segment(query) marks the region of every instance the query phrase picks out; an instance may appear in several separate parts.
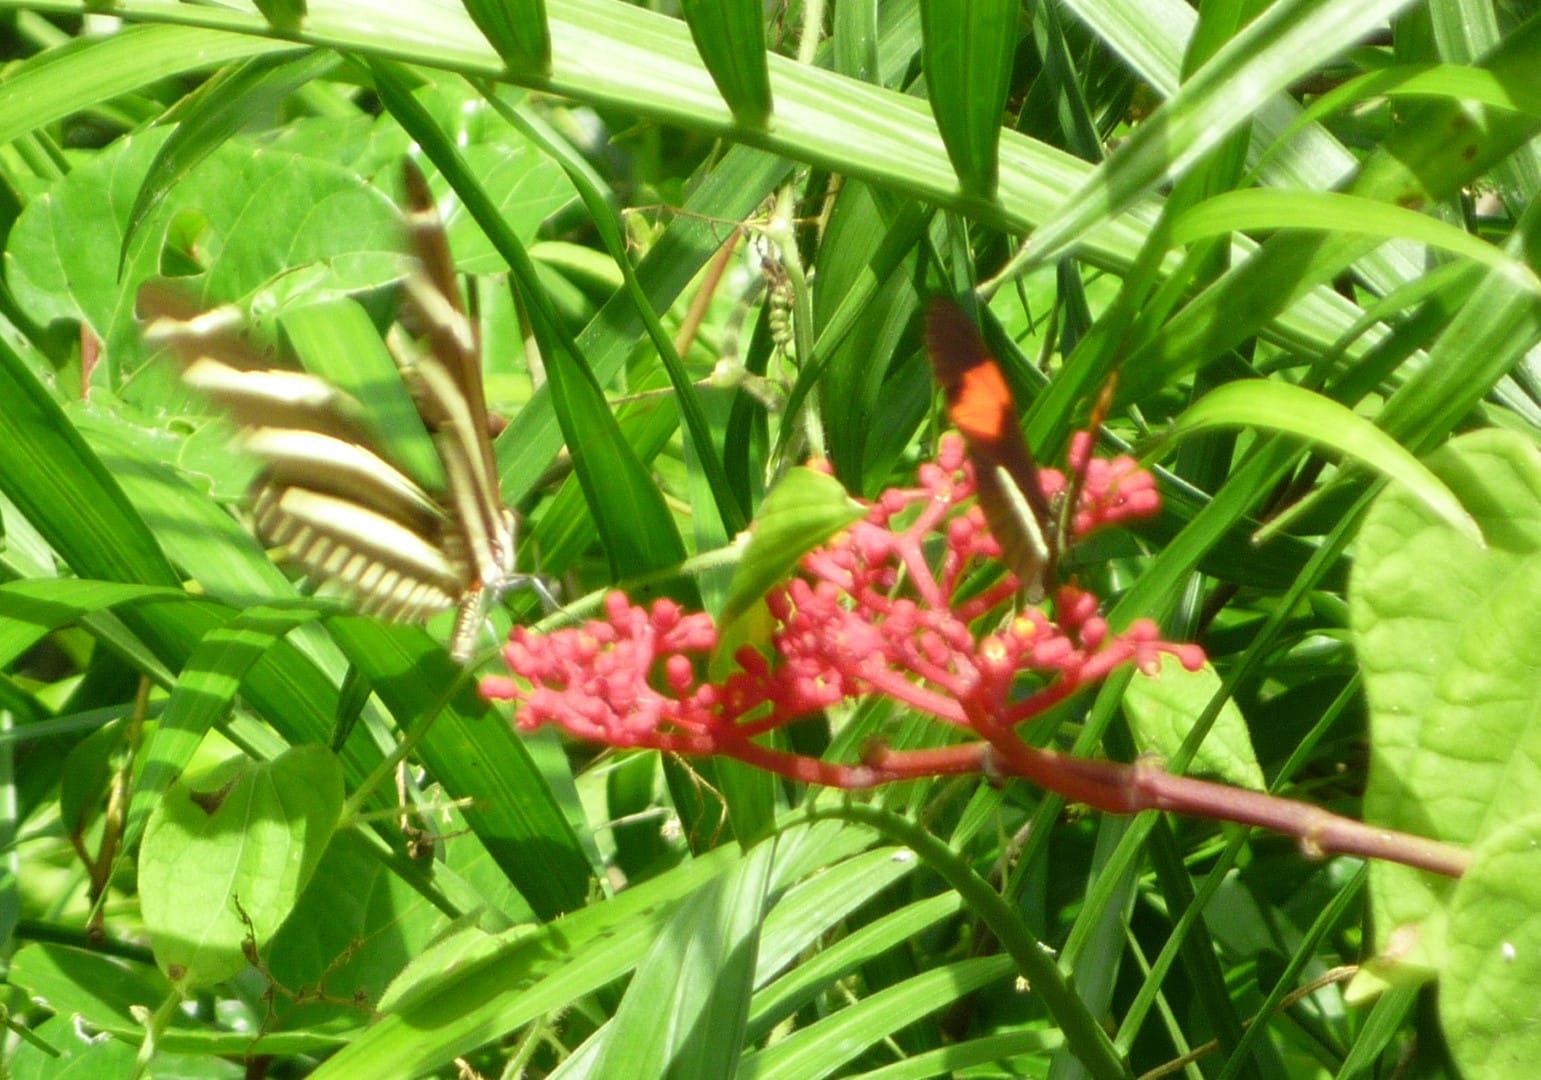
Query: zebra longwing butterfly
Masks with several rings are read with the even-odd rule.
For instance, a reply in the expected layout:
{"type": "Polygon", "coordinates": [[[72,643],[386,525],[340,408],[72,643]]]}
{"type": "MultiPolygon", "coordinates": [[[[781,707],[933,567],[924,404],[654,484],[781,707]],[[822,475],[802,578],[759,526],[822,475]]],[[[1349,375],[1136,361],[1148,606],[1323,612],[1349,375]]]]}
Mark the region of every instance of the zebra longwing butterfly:
{"type": "Polygon", "coordinates": [[[964,436],[975,471],[978,497],[992,534],[1002,548],[1003,561],[1019,578],[1030,601],[1041,600],[1054,574],[1058,550],[1053,513],[1040,485],[1038,470],[1021,431],[1013,397],[1002,373],[970,318],[955,302],[941,296],[928,301],[924,321],[926,351],[946,398],[949,418],[964,436]]]}
{"type": "Polygon", "coordinates": [[[313,584],[338,586],[365,614],[411,622],[452,607],[459,608],[449,652],[461,664],[469,658],[488,606],[502,591],[526,579],[514,567],[515,521],[502,502],[489,429],[478,339],[465,312],[444,230],[425,178],[409,160],[404,163],[407,229],[413,258],[402,286],[401,308],[387,341],[442,466],[444,490],[429,491],[390,460],[368,425],[362,402],[316,375],[273,367],[247,340],[242,313],[232,305],[201,312],[167,282],[153,281],[140,288],[138,310],[149,346],[168,347],[181,357],[184,381],[226,408],[242,430],[242,443],[265,465],[249,492],[255,530],[266,545],[287,547],[286,559],[302,567],[313,584]]]}

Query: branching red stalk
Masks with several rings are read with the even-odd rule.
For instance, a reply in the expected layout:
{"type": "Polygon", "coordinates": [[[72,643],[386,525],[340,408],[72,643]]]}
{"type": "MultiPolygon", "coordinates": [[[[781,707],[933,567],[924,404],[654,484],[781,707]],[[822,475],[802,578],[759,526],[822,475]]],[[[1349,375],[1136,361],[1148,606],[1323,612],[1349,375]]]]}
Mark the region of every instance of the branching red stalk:
{"type": "MultiPolygon", "coordinates": [[[[718,685],[698,677],[718,642],[716,627],[705,613],[687,614],[665,600],[644,611],[616,592],[606,602],[607,619],[541,637],[516,628],[504,653],[514,678],[490,677],[481,684],[487,697],[518,699],[521,729],[554,722],[577,737],[620,747],[645,747],[692,756],[724,755],[798,782],[855,790],[903,780],[950,775],[1017,777],[1104,812],[1127,814],[1158,810],[1270,829],[1297,838],[1307,855],[1349,854],[1391,860],[1447,876],[1461,876],[1469,862],[1463,849],[1371,826],[1293,800],[1168,773],[1157,764],[1092,761],[1030,746],[1019,737],[1020,726],[1129,663],[1153,672],[1164,654],[1195,671],[1205,660],[1197,646],[1164,642],[1148,620],[1116,633],[1099,615],[1097,597],[1069,586],[1054,596],[1053,617],[1030,607],[982,635],[973,626],[1015,595],[1020,583],[1011,575],[967,600],[956,595],[980,564],[1001,554],[977,508],[959,510],[976,488],[959,442],[944,442],[938,462],[922,468],[917,488],[887,492],[864,520],[804,558],[801,573],[766,597],[777,626],[768,654],[746,646],[737,653],[738,669],[718,685]],[[829,762],[763,745],[754,739],[826,709],[876,693],[980,739],[959,745],[899,752],[874,743],[856,764],[829,762]],[[1018,685],[1023,673],[1035,673],[1042,683],[1024,698],[1018,685]],[[935,571],[927,548],[939,533],[946,541],[935,571]]],[[[1077,534],[1154,512],[1157,502],[1151,479],[1127,459],[1090,462],[1072,523],[1077,534]]],[[[1063,476],[1039,469],[1047,499],[1064,486],[1063,476]]]]}

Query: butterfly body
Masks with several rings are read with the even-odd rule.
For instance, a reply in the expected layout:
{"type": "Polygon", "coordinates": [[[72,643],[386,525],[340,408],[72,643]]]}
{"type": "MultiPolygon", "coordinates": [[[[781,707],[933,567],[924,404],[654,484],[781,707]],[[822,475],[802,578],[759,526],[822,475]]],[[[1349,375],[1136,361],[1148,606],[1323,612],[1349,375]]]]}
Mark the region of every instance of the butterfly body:
{"type": "Polygon", "coordinates": [[[461,663],[469,658],[490,602],[521,579],[515,568],[515,519],[502,503],[487,418],[479,347],[463,306],[443,229],[424,178],[409,162],[405,171],[408,240],[412,253],[403,287],[400,321],[386,342],[433,444],[443,486],[425,484],[394,462],[359,399],[315,374],[276,368],[248,339],[241,313],[232,306],[199,312],[166,283],[148,282],[138,296],[148,344],[169,346],[182,359],[184,380],[228,411],[242,433],[241,442],[265,464],[249,494],[256,535],[304,570],[310,581],[343,590],[363,613],[412,622],[452,607],[459,609],[449,651],[461,663]]]}

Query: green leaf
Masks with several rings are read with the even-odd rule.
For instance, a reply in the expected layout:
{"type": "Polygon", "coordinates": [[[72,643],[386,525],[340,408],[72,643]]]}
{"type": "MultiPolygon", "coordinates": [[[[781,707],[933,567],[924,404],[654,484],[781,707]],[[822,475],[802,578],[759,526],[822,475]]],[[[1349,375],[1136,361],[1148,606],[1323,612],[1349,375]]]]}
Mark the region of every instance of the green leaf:
{"type": "Polygon", "coordinates": [[[764,6],[757,0],[682,0],[681,9],[701,58],[738,124],[750,129],[764,128],[770,119],[773,106],[767,60],[764,6]]]}
{"type": "Polygon", "coordinates": [[[1216,427],[1249,426],[1294,434],[1372,467],[1403,486],[1469,541],[1482,542],[1478,526],[1443,482],[1396,441],[1371,423],[1331,399],[1282,381],[1244,380],[1217,387],[1187,409],[1177,420],[1168,435],[1174,439],[1216,427]]]}
{"type": "Polygon", "coordinates": [[[276,31],[286,34],[292,34],[300,29],[307,10],[306,0],[253,0],[254,4],[263,14],[276,31]]]}
{"type": "Polygon", "coordinates": [[[1265,231],[1297,229],[1355,233],[1381,238],[1417,241],[1491,268],[1504,270],[1522,288],[1541,293],[1541,279],[1527,266],[1473,234],[1422,213],[1369,198],[1338,192],[1292,191],[1245,189],[1220,193],[1184,212],[1172,224],[1172,242],[1186,244],[1236,231],[1265,231]]]}
{"type": "Polygon", "coordinates": [[[507,66],[510,73],[523,78],[539,78],[549,73],[551,62],[551,42],[544,0],[462,0],[467,12],[507,66]]]}
{"type": "Polygon", "coordinates": [[[33,943],[20,948],[12,960],[7,981],[30,991],[56,1012],[77,1014],[94,1026],[108,1030],[140,1026],[131,1013],[135,1007],[153,1007],[171,995],[172,989],[160,972],[146,963],[129,963],[97,953],[50,943],[33,943]]]}
{"type": "Polygon", "coordinates": [[[268,974],[280,987],[328,986],[334,989],[330,1000],[278,995],[272,1003],[273,1030],[366,1028],[370,1020],[364,1001],[373,1004],[411,958],[424,952],[452,919],[429,901],[420,881],[411,881],[384,858],[376,840],[353,829],[337,833],[293,910],[264,952],[268,974]],[[343,991],[360,1001],[340,999],[343,991]]]}
{"type": "Polygon", "coordinates": [[[1491,70],[1462,64],[1421,63],[1398,65],[1367,72],[1334,87],[1311,102],[1279,140],[1283,144],[1300,128],[1359,103],[1384,95],[1394,97],[1439,97],[1478,102],[1494,107],[1524,112],[1541,117],[1541,87],[1496,77],[1491,70]]]}
{"type": "MultiPolygon", "coordinates": [[[[79,1025],[81,1017],[61,1012],[32,1028],[24,1028],[25,1040],[8,1059],[8,1080],[88,1080],[93,1077],[134,1075],[136,1051],[127,1041],[83,1039],[79,1025]],[[41,1049],[39,1045],[50,1047],[48,1051],[41,1049]]],[[[158,1058],[157,1062],[169,1070],[177,1067],[158,1058]]]]}
{"type": "MultiPolygon", "coordinates": [[[[1356,651],[1363,666],[1373,750],[1364,802],[1365,820],[1458,844],[1476,843],[1506,821],[1537,812],[1537,792],[1541,792],[1541,685],[1534,676],[1535,641],[1541,640],[1541,448],[1523,435],[1488,429],[1463,436],[1429,458],[1429,466],[1461,499],[1481,526],[1486,545],[1480,548],[1400,487],[1390,487],[1376,500],[1361,529],[1349,596],[1356,651]]],[[[1440,966],[1451,881],[1391,864],[1376,864],[1371,879],[1377,949],[1384,951],[1395,941],[1398,965],[1414,978],[1440,966]]]]}
{"type": "MultiPolygon", "coordinates": [[[[61,945],[48,943],[26,945],[13,956],[6,978],[58,1013],[74,1043],[83,1037],[76,1024],[82,1020],[92,1029],[113,1034],[115,1045],[138,1044],[145,1037],[144,1011],[153,1012],[176,991],[153,965],[61,945]]],[[[172,1012],[169,1028],[158,1035],[157,1050],[215,1056],[245,1057],[254,1054],[316,1054],[337,1048],[340,1038],[315,1031],[270,1033],[255,1040],[251,1031],[217,1031],[179,1009],[172,1012]]],[[[100,1070],[101,1061],[88,1057],[79,1074],[81,1080],[106,1075],[129,1075],[121,1069],[100,1070]]],[[[62,1074],[42,1068],[33,1074],[41,1080],[62,1074]]],[[[209,1065],[205,1059],[196,1075],[207,1076],[209,1065]]]]}
{"type": "Polygon", "coordinates": [[[38,53],[15,65],[0,88],[0,142],[8,143],[22,135],[162,79],[266,52],[295,50],[294,44],[245,35],[224,33],[193,26],[160,25],[156,26],[129,26],[111,35],[81,37],[63,46],[38,53]]]}
{"type": "Polygon", "coordinates": [[[723,1065],[737,1060],[742,1050],[759,940],[776,844],[762,843],[727,873],[717,877],[679,906],[646,955],[602,1038],[597,1059],[586,1074],[605,1076],[629,1075],[689,1078],[728,1074],[723,1065]]]}
{"type": "Polygon", "coordinates": [[[330,840],[343,804],[343,772],[335,756],[323,747],[295,747],[270,763],[235,762],[198,782],[179,781],[171,786],[151,817],[140,850],[139,885],[142,912],[159,967],[185,991],[208,986],[230,977],[246,965],[245,942],[261,948],[288,916],[330,840]]]}
{"type": "Polygon", "coordinates": [[[1014,0],[921,0],[920,9],[924,40],[923,60],[927,90],[938,127],[964,195],[986,201],[995,198],[998,181],[998,146],[1018,36],[1019,3],[1014,0]]]}
{"type": "Polygon", "coordinates": [[[786,1037],[745,1056],[741,1074],[760,1080],[787,1080],[824,1074],[827,1068],[855,1064],[861,1054],[929,1014],[987,986],[1009,978],[1016,971],[1009,957],[998,955],[967,959],[939,965],[867,995],[862,999],[802,1027],[786,1037]]]}
{"type": "Polygon", "coordinates": [[[226,142],[208,155],[191,175],[166,196],[153,218],[146,220],[120,267],[99,253],[121,249],[135,197],[167,133],[126,137],[56,183],[46,197],[30,201],[7,239],[8,277],[17,299],[39,318],[79,320],[102,340],[105,354],[120,367],[110,381],[121,379],[127,359],[142,354],[133,308],[140,283],[159,270],[162,244],[176,220],[190,235],[180,237],[203,271],[182,282],[200,307],[250,299],[262,290],[269,311],[297,292],[313,301],[324,295],[374,288],[398,278],[401,229],[394,205],[350,171],[320,160],[226,142]]]}
{"type": "Polygon", "coordinates": [[[147,173],[129,216],[119,256],[124,261],[141,225],[181,180],[211,153],[255,119],[277,109],[288,96],[311,79],[321,78],[337,66],[337,57],[319,50],[296,58],[280,53],[255,56],[215,76],[185,99],[178,111],[176,128],[160,148],[147,173]]]}
{"type": "Polygon", "coordinates": [[[632,299],[674,389],[677,409],[690,440],[690,449],[704,472],[704,486],[713,498],[713,508],[728,531],[738,531],[744,525],[744,511],[731,496],[722,461],[693,380],[675,349],[674,343],[657,316],[631,261],[620,216],[616,214],[598,176],[584,158],[535,114],[510,109],[504,99],[494,96],[491,102],[564,171],[591,218],[594,228],[622,275],[626,295],[632,299]]]}
{"type": "Polygon", "coordinates": [[[319,616],[319,611],[276,610],[258,606],[210,632],[187,659],[160,720],[148,738],[136,764],[138,772],[124,830],[124,848],[131,848],[138,840],[153,807],[192,760],[207,732],[228,714],[249,670],[297,625],[319,616]]]}
{"type": "MultiPolygon", "coordinates": [[[[1120,393],[1136,400],[1183,372],[1192,371],[1267,325],[1294,342],[1294,329],[1313,322],[1319,329],[1337,321],[1324,297],[1310,290],[1352,266],[1364,265],[1375,242],[1356,233],[1289,233],[1274,236],[1178,312],[1146,347],[1133,352],[1123,369],[1120,393]]],[[[1405,207],[1424,208],[1448,198],[1533,138],[1537,124],[1528,118],[1502,110],[1475,110],[1467,103],[1435,102],[1415,107],[1362,164],[1347,189],[1355,195],[1405,207]]],[[[1479,365],[1452,360],[1425,365],[1416,375],[1424,384],[1445,379],[1461,384],[1463,395],[1441,388],[1436,397],[1452,404],[1459,416],[1492,387],[1491,367],[1507,373],[1513,362],[1506,350],[1487,347],[1475,350],[1479,365]]],[[[1541,19],[1532,18],[1508,36],[1483,64],[1500,81],[1526,82],[1535,74],[1534,56],[1541,41],[1541,19]]],[[[1512,314],[1502,311],[1473,317],[1478,332],[1498,334],[1489,327],[1506,323],[1512,314]]],[[[1479,304],[1489,292],[1499,294],[1486,306],[1502,308],[1503,289],[1479,289],[1479,304]]],[[[1523,299],[1534,308],[1534,296],[1526,291],[1523,299]]],[[[1469,329],[1462,340],[1473,340],[1469,329]]]]}
{"type": "Polygon", "coordinates": [[[573,995],[596,991],[631,971],[652,945],[674,905],[721,873],[740,857],[736,850],[725,847],[626,891],[603,903],[586,907],[540,928],[523,927],[491,936],[471,928],[445,938],[414,958],[377,1005],[388,1015],[313,1073],[317,1079],[424,1072],[574,999],[573,995]]]}
{"type": "Polygon", "coordinates": [[[806,554],[866,514],[866,508],[851,498],[837,479],[824,472],[805,467],[794,468],[768,493],[758,512],[718,623],[725,627],[741,617],[777,583],[785,580],[806,554]]]}
{"type": "Polygon", "coordinates": [[[1473,864],[1456,886],[1451,899],[1448,962],[1442,975],[1439,998],[1440,1019],[1456,1062],[1467,1076],[1518,1077],[1527,1075],[1541,1056],[1541,1027],[1535,1019],[1536,986],[1541,985],[1541,854],[1536,837],[1541,834],[1541,813],[1534,808],[1530,814],[1510,819],[1473,849],[1473,864]]]}
{"type": "Polygon", "coordinates": [[[540,917],[549,918],[581,906],[592,879],[589,862],[569,818],[552,789],[571,784],[570,775],[543,776],[525,745],[502,717],[475,694],[473,685],[456,682],[463,675],[437,643],[417,628],[386,625],[358,616],[340,616],[328,621],[333,637],[383,701],[403,731],[431,721],[417,753],[451,797],[471,800],[464,810],[465,818],[502,870],[540,917]]]}
{"type": "Polygon", "coordinates": [[[1055,259],[1098,223],[1118,215],[1159,180],[1177,177],[1239,127],[1251,123],[1257,110],[1296,78],[1325,62],[1406,6],[1406,0],[1370,0],[1348,7],[1334,0],[1281,0],[1271,5],[1200,68],[1155,113],[1133,128],[1129,138],[1080,186],[1065,199],[1061,211],[1048,218],[1031,237],[1034,265],[1055,259]]]}
{"type": "Polygon", "coordinates": [[[211,423],[184,440],[171,430],[141,429],[98,410],[76,408],[70,413],[79,431],[120,485],[132,505],[155,530],[155,537],[179,573],[197,582],[207,595],[240,606],[259,596],[285,600],[299,597],[293,582],[268,558],[265,550],[232,514],[223,500],[239,500],[252,476],[252,465],[229,446],[229,426],[211,423]],[[205,482],[212,491],[194,486],[205,482]]]}
{"type": "Polygon", "coordinates": [[[370,316],[358,302],[346,296],[286,310],[279,321],[304,368],[350,395],[356,402],[367,403],[362,415],[393,463],[398,464],[429,491],[445,491],[446,482],[441,461],[400,371],[370,316]]]}
{"type": "MultiPolygon", "coordinates": [[[[1187,672],[1173,656],[1162,654],[1160,671],[1155,677],[1137,670],[1126,689],[1123,701],[1139,751],[1173,757],[1182,746],[1194,722],[1221,689],[1221,680],[1209,664],[1197,672],[1187,672]]],[[[1232,784],[1256,790],[1265,789],[1265,780],[1255,754],[1246,721],[1233,699],[1226,699],[1208,735],[1191,759],[1186,773],[1215,777],[1232,784]]]]}
{"type": "MultiPolygon", "coordinates": [[[[537,929],[523,928],[494,935],[469,930],[446,938],[412,960],[377,1006],[388,1015],[315,1072],[316,1079],[423,1072],[452,1061],[453,1057],[611,983],[633,970],[654,944],[678,904],[746,857],[735,846],[720,848],[537,929]]],[[[809,875],[821,867],[833,868],[865,847],[868,839],[861,831],[826,824],[784,830],[774,847],[792,859],[778,862],[777,874],[809,875]]]]}
{"type": "Polygon", "coordinates": [[[180,588],[180,581],[144,523],[107,470],[13,351],[0,343],[0,399],[7,403],[0,411],[0,489],[79,576],[180,588]]]}
{"type": "Polygon", "coordinates": [[[70,579],[44,580],[13,581],[0,587],[0,664],[8,665],[52,631],[95,612],[141,600],[189,599],[181,589],[70,579]]]}
{"type": "Polygon", "coordinates": [[[73,746],[65,760],[60,780],[59,803],[61,824],[73,836],[84,836],[98,809],[103,795],[117,773],[112,758],[123,742],[125,731],[125,719],[119,719],[106,724],[73,746]]]}

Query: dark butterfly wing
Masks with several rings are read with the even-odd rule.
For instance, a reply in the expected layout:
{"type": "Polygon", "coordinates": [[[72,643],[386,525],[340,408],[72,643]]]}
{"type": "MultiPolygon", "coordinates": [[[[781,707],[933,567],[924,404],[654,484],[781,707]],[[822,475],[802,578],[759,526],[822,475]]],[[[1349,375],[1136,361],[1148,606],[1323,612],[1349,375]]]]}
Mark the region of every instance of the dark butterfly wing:
{"type": "Polygon", "coordinates": [[[1039,484],[1038,470],[1020,430],[1014,399],[1000,369],[967,314],[950,299],[936,297],[929,300],[925,313],[925,339],[927,354],[946,397],[948,417],[964,436],[974,466],[979,499],[992,533],[1001,546],[1005,563],[1020,578],[1030,599],[1041,599],[1054,570],[1052,512],[1039,484]]]}

